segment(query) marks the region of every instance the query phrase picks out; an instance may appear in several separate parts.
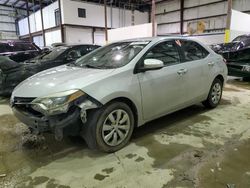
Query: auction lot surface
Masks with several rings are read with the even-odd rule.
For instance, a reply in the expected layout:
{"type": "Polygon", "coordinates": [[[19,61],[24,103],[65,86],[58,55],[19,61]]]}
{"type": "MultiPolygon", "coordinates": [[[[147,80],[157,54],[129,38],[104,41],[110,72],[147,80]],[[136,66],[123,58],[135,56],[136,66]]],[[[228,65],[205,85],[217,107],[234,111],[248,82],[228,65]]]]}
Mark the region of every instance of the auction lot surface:
{"type": "Polygon", "coordinates": [[[113,154],[106,154],[89,150],[81,138],[66,138],[61,142],[55,141],[52,135],[46,135],[35,137],[30,135],[25,126],[14,117],[6,99],[0,100],[0,187],[16,187],[20,188],[33,187],[64,188],[68,187],[77,188],[108,187],[127,188],[144,187],[153,188],[176,187],[223,188],[227,187],[246,188],[250,186],[250,83],[230,78],[225,88],[221,103],[215,110],[207,110],[201,105],[196,105],[148,123],[144,126],[136,129],[129,145],[123,149],[113,154]]]}

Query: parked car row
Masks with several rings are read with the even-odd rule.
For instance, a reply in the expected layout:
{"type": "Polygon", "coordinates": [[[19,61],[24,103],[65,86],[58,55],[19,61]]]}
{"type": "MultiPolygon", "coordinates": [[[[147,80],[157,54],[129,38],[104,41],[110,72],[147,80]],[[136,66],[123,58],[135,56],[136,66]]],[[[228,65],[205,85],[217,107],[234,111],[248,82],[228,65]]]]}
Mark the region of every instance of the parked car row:
{"type": "Polygon", "coordinates": [[[40,48],[33,43],[22,41],[8,41],[6,42],[0,42],[0,56],[4,56],[8,57],[12,60],[16,62],[22,62],[29,59],[33,58],[40,54],[41,50],[40,48]]]}
{"type": "MultiPolygon", "coordinates": [[[[24,80],[33,75],[44,70],[58,66],[73,62],[79,58],[94,50],[100,46],[94,45],[69,45],[63,44],[65,45],[60,45],[51,49],[41,51],[36,57],[26,60],[22,62],[18,61],[14,61],[17,57],[13,58],[13,55],[9,56],[0,56],[0,95],[10,95],[14,88],[20,83],[24,80]]],[[[26,56],[23,57],[20,53],[19,56],[23,60],[28,57],[26,56]]]]}
{"type": "Polygon", "coordinates": [[[90,148],[108,152],[114,152],[124,147],[129,141],[135,127],[141,126],[147,122],[186,107],[201,102],[208,108],[214,108],[219,104],[227,74],[227,67],[222,57],[209,48],[193,40],[180,37],[156,37],[122,41],[113,43],[100,48],[74,61],[80,55],[74,47],[62,46],[47,54],[40,56],[28,65],[24,64],[19,72],[23,69],[29,69],[32,74],[46,68],[47,58],[52,59],[49,64],[62,65],[38,73],[30,77],[15,87],[10,100],[11,106],[16,117],[30,128],[32,132],[37,134],[47,132],[53,133],[56,139],[60,140],[66,135],[79,135],[83,137],[90,148]],[[33,64],[44,64],[33,67],[33,64]],[[54,60],[61,56],[61,60],[54,60]],[[46,63],[41,63],[44,59],[46,63]]]}
{"type": "Polygon", "coordinates": [[[250,80],[250,35],[243,35],[236,37],[231,43],[212,45],[211,47],[215,52],[223,56],[227,62],[228,71],[228,75],[233,76],[239,77],[243,77],[243,79],[250,80]]]}

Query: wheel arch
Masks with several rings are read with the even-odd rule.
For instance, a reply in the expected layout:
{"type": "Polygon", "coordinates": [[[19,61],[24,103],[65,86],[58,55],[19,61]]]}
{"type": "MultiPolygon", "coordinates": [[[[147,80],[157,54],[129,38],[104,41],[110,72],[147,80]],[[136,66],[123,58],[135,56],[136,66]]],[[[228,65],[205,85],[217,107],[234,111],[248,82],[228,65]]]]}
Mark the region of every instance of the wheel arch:
{"type": "Polygon", "coordinates": [[[216,76],[215,79],[219,79],[222,83],[224,86],[224,81],[225,81],[224,77],[220,74],[216,76]]]}
{"type": "Polygon", "coordinates": [[[135,126],[133,127],[138,127],[138,111],[136,106],[133,101],[126,97],[118,97],[116,98],[115,98],[109,101],[107,104],[114,102],[122,102],[128,105],[131,109],[133,113],[135,122],[135,126]]]}

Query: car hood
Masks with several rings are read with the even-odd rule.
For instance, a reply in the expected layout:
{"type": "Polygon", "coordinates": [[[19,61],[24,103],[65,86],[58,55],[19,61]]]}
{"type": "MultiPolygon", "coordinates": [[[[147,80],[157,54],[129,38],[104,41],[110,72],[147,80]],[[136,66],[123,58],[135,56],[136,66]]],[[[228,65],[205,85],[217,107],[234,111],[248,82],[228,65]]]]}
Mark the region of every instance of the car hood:
{"type": "Polygon", "coordinates": [[[3,56],[0,56],[0,69],[4,72],[14,68],[16,68],[20,66],[20,64],[12,60],[7,57],[3,56]]]}
{"type": "Polygon", "coordinates": [[[234,41],[229,43],[224,43],[213,45],[211,46],[214,51],[217,52],[221,53],[226,52],[235,51],[239,49],[237,49],[238,45],[240,48],[243,48],[243,46],[239,46],[242,43],[238,41],[234,41]]]}
{"type": "Polygon", "coordinates": [[[56,59],[57,58],[53,59],[43,59],[42,56],[38,56],[40,57],[36,57],[25,61],[24,64],[33,64],[47,62],[51,61],[55,61],[56,59]]]}
{"type": "Polygon", "coordinates": [[[88,85],[103,79],[115,70],[113,69],[103,69],[83,68],[64,65],[41,72],[27,79],[18,85],[13,92],[12,96],[25,97],[40,97],[55,93],[69,90],[74,89],[82,89],[84,92],[84,87],[88,85]]]}

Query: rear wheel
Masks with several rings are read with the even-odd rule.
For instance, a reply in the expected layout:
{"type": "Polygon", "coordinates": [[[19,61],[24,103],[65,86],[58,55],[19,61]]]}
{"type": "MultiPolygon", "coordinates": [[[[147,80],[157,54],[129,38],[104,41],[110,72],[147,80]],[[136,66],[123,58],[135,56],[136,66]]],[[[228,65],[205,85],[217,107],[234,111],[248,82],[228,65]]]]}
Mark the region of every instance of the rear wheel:
{"type": "Polygon", "coordinates": [[[249,82],[250,81],[250,77],[243,77],[243,81],[249,82]]]}
{"type": "Polygon", "coordinates": [[[222,80],[220,80],[216,78],[213,82],[211,87],[210,90],[209,94],[206,100],[202,102],[204,106],[208,107],[209,108],[215,108],[219,103],[221,99],[222,95],[222,91],[223,85],[221,81],[222,80]]]}
{"type": "Polygon", "coordinates": [[[84,138],[90,148],[94,149],[98,149],[105,152],[114,152],[124,147],[129,141],[131,137],[134,127],[134,116],[132,111],[127,104],[120,102],[113,102],[113,103],[106,105],[99,109],[92,111],[88,116],[88,122],[86,123],[86,127],[83,131],[84,138]]]}

